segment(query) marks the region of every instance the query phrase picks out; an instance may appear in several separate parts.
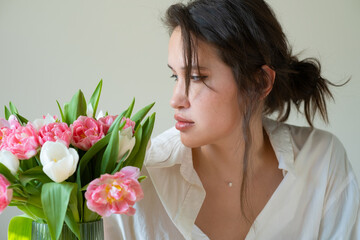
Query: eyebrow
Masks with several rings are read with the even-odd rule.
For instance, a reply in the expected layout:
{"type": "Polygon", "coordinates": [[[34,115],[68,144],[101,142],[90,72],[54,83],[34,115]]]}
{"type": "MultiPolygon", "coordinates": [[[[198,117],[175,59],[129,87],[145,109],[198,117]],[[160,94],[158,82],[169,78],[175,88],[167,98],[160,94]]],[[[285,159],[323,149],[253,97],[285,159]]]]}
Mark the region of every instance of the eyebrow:
{"type": "MultiPolygon", "coordinates": [[[[198,70],[196,69],[204,70],[208,70],[208,68],[196,65],[192,65],[191,69],[195,69],[198,70]]],[[[174,71],[174,70],[168,63],[167,65],[170,69],[174,71]]],[[[187,68],[185,67],[180,68],[183,70],[184,70],[187,68]]]]}

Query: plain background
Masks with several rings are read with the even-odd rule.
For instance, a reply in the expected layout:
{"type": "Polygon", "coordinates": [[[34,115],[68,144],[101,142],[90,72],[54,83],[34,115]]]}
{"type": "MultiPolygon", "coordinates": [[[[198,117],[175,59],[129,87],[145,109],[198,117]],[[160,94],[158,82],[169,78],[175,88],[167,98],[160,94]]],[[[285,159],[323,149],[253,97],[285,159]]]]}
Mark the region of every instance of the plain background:
{"type": "MultiPolygon", "coordinates": [[[[167,47],[169,35],[160,20],[167,7],[175,1],[168,0],[98,1],[93,0],[79,1],[0,0],[0,105],[7,105],[10,100],[16,105],[22,115],[31,120],[38,118],[47,113],[59,115],[55,100],[62,104],[68,102],[77,89],[81,88],[88,99],[100,79],[104,80],[103,90],[99,108],[113,114],[117,114],[123,111],[135,96],[137,103],[135,110],[151,102],[156,101],[154,111],[158,112],[153,136],[174,125],[173,112],[169,105],[173,84],[170,71],[167,67],[167,47]]],[[[360,132],[360,46],[360,0],[301,0],[268,0],[281,22],[295,53],[301,53],[300,57],[313,56],[319,58],[322,63],[323,75],[335,83],[342,83],[351,76],[351,80],[346,86],[333,89],[335,101],[328,104],[330,125],[324,125],[318,119],[314,126],[334,133],[343,143],[359,180],[360,178],[360,142],[359,138],[360,132]]],[[[7,226],[10,218],[21,212],[11,207],[5,210],[0,217],[0,239],[6,239],[7,226]]],[[[289,122],[299,125],[306,124],[301,115],[293,114],[289,122]]],[[[3,109],[0,113],[3,117],[3,109]]]]}

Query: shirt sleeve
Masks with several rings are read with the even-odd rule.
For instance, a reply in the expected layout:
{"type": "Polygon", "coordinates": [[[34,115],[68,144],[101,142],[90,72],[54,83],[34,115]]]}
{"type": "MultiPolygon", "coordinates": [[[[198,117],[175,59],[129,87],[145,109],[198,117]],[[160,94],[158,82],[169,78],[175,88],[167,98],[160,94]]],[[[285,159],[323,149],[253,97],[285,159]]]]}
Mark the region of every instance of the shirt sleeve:
{"type": "Polygon", "coordinates": [[[338,139],[334,137],[329,165],[328,180],[324,203],[323,210],[318,239],[325,240],[330,240],[347,239],[351,240],[360,239],[360,198],[359,189],[355,174],[353,172],[350,163],[347,158],[344,148],[338,139]]]}

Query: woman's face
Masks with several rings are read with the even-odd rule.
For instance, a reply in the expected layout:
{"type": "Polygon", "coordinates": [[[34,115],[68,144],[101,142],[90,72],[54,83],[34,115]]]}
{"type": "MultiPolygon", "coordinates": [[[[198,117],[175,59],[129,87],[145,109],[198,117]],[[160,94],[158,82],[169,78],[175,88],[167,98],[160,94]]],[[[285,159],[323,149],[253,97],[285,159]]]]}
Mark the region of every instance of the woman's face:
{"type": "Polygon", "coordinates": [[[197,66],[193,66],[188,97],[185,91],[185,73],[181,31],[178,26],[173,32],[170,38],[169,45],[168,64],[173,73],[173,77],[176,79],[172,98],[170,102],[175,111],[176,128],[180,131],[183,144],[189,147],[193,148],[211,144],[217,144],[236,135],[238,137],[241,130],[241,114],[238,99],[238,92],[236,83],[231,68],[221,61],[217,55],[215,49],[205,42],[199,41],[197,51],[198,57],[199,73],[197,66]]]}

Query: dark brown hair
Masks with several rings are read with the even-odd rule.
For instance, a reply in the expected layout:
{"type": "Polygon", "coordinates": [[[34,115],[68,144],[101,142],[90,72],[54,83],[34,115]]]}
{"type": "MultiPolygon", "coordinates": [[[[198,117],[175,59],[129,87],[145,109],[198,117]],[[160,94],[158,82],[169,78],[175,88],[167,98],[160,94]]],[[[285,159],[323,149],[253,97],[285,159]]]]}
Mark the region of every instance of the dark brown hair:
{"type": "Polygon", "coordinates": [[[176,4],[169,7],[166,14],[165,22],[171,33],[178,25],[181,29],[184,50],[186,85],[186,91],[188,95],[192,61],[197,59],[196,54],[196,40],[203,40],[216,48],[219,56],[232,70],[240,93],[242,105],[244,109],[243,124],[243,136],[245,143],[245,147],[243,171],[243,179],[241,189],[241,210],[244,215],[244,209],[247,172],[251,135],[249,125],[251,117],[256,110],[267,85],[265,79],[266,75],[261,67],[265,64],[275,71],[276,75],[272,90],[265,100],[264,114],[278,113],[278,121],[284,121],[288,119],[292,104],[300,111],[303,105],[303,111],[310,126],[312,126],[313,119],[316,112],[319,111],[324,121],[328,121],[325,97],[333,98],[328,86],[331,83],[320,75],[320,64],[316,59],[310,58],[299,61],[297,57],[292,55],[291,49],[280,25],[270,7],[263,0],[195,0],[186,4],[176,4]]]}

